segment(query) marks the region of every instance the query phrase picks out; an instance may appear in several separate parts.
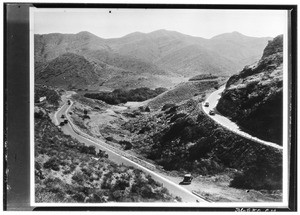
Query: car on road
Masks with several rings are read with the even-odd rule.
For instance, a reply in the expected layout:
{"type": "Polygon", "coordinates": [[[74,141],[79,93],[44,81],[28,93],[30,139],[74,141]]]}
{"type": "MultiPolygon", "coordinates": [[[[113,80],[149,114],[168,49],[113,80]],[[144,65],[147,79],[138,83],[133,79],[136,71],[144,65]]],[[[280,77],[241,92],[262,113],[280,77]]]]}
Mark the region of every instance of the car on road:
{"type": "Polygon", "coordinates": [[[59,122],[61,123],[58,125],[63,126],[66,124],[64,122],[59,122]]]}
{"type": "Polygon", "coordinates": [[[64,119],[65,117],[64,113],[63,115],[62,113],[61,118],[64,119]]]}
{"type": "Polygon", "coordinates": [[[205,102],[204,106],[207,107],[209,107],[209,102],[205,102]]]}
{"type": "Polygon", "coordinates": [[[209,113],[209,115],[215,115],[215,112],[212,110],[210,110],[209,113]]]}
{"type": "Polygon", "coordinates": [[[65,118],[64,123],[67,124],[68,122],[67,118],[66,120],[65,118]]]}
{"type": "Polygon", "coordinates": [[[182,185],[187,185],[191,184],[193,178],[191,174],[185,174],[182,182],[179,183],[182,185]]]}
{"type": "Polygon", "coordinates": [[[69,99],[68,101],[68,105],[72,104],[71,103],[69,99]]]}

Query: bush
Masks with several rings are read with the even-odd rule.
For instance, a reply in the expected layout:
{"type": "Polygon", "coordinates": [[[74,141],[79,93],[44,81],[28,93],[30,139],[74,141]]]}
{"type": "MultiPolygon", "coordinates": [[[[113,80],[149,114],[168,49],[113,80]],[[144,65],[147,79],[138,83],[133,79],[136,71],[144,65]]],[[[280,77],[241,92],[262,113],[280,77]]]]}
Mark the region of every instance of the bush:
{"type": "Polygon", "coordinates": [[[123,148],[126,150],[130,150],[132,148],[132,144],[128,141],[122,141],[124,140],[120,141],[119,140],[119,144],[125,147],[123,148]]]}
{"type": "Polygon", "coordinates": [[[79,184],[82,184],[83,183],[85,179],[84,175],[80,172],[75,172],[72,177],[73,180],[79,184]]]}
{"type": "Polygon", "coordinates": [[[85,115],[82,117],[84,121],[84,119],[90,119],[90,116],[89,115],[85,115]]]}
{"type": "Polygon", "coordinates": [[[147,106],[144,111],[146,112],[150,112],[150,108],[147,106]]]}
{"type": "Polygon", "coordinates": [[[164,111],[168,109],[176,106],[175,104],[168,104],[170,103],[166,104],[162,107],[162,109],[160,110],[164,111]]]}
{"type": "Polygon", "coordinates": [[[281,172],[280,168],[276,169],[274,169],[270,167],[266,169],[264,168],[265,164],[251,164],[253,165],[249,168],[245,169],[242,173],[236,173],[232,181],[231,181],[229,186],[232,187],[246,189],[264,189],[269,190],[278,189],[282,189],[282,178],[280,178],[281,174],[278,174],[278,172],[281,172]]]}
{"type": "Polygon", "coordinates": [[[73,199],[77,202],[84,202],[85,198],[85,195],[81,192],[79,193],[77,193],[72,196],[73,199]]]}
{"type": "Polygon", "coordinates": [[[87,115],[88,114],[88,110],[86,109],[84,109],[84,115],[87,115]]]}
{"type": "Polygon", "coordinates": [[[129,181],[125,180],[117,180],[117,181],[114,186],[113,189],[116,190],[125,190],[127,186],[128,188],[130,185],[129,181]]]}
{"type": "Polygon", "coordinates": [[[113,141],[114,139],[114,138],[109,136],[109,137],[104,138],[108,141],[113,141]]]}
{"type": "Polygon", "coordinates": [[[93,155],[97,155],[96,154],[95,146],[88,146],[88,153],[93,155]]]}
{"type": "Polygon", "coordinates": [[[43,167],[47,169],[51,169],[55,171],[59,171],[60,169],[59,164],[59,160],[58,162],[57,158],[51,158],[46,162],[44,163],[43,167]]]}

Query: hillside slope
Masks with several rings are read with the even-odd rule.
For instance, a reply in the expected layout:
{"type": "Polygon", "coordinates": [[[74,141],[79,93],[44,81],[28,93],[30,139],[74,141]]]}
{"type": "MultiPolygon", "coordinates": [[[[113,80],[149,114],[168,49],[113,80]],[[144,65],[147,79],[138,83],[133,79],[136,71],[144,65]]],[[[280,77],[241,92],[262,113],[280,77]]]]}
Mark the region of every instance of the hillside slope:
{"type": "Polygon", "coordinates": [[[230,32],[232,33],[227,33],[216,36],[210,39],[207,47],[222,56],[226,56],[229,60],[234,61],[235,65],[237,65],[238,71],[242,69],[246,65],[252,64],[260,59],[262,55],[263,50],[267,44],[271,37],[267,37],[259,38],[246,36],[238,32],[230,32]]]}
{"type": "Polygon", "coordinates": [[[118,165],[105,157],[105,151],[100,151],[96,150],[95,146],[87,146],[68,135],[64,134],[59,128],[52,123],[48,115],[57,109],[60,98],[56,91],[47,87],[35,86],[38,90],[37,97],[43,96],[47,96],[46,102],[35,106],[34,121],[34,175],[35,179],[34,183],[34,192],[35,202],[42,203],[93,203],[116,202],[177,202],[182,200],[178,197],[173,197],[166,188],[156,181],[149,175],[138,169],[122,165],[118,165]]]}
{"type": "MultiPolygon", "coordinates": [[[[51,62],[51,67],[59,67],[54,63],[64,64],[68,64],[68,62],[63,63],[61,56],[67,54],[74,54],[83,57],[94,67],[93,69],[98,77],[95,79],[86,78],[86,86],[84,87],[76,82],[73,85],[76,89],[81,88],[96,89],[102,88],[111,90],[122,87],[127,89],[139,87],[162,87],[171,86],[172,84],[171,74],[158,67],[150,62],[138,59],[115,52],[107,45],[105,40],[87,32],[81,32],[77,34],[57,34],[35,35],[35,67],[37,76],[37,80],[39,80],[39,76],[44,71],[48,64],[51,62]],[[57,62],[56,58],[61,59],[57,62]]],[[[50,85],[55,84],[50,80],[46,80],[47,76],[43,79],[50,85]]],[[[82,71],[82,77],[90,74],[85,71],[82,71]]],[[[55,80],[59,82],[64,82],[64,80],[60,80],[60,76],[55,80]]],[[[61,83],[60,86],[64,87],[61,83]]]]}
{"type": "Polygon", "coordinates": [[[44,63],[36,64],[36,74],[35,79],[38,84],[45,84],[49,86],[54,86],[61,87],[66,89],[70,89],[74,87],[82,88],[86,88],[90,85],[98,83],[99,76],[97,74],[96,68],[88,61],[82,56],[71,53],[67,53],[62,55],[61,55],[48,63],[44,63]]]}
{"type": "Polygon", "coordinates": [[[262,38],[249,37],[236,32],[219,35],[210,39],[206,39],[199,37],[195,37],[179,33],[179,32],[163,30],[159,30],[146,34],[138,32],[133,33],[121,38],[108,40],[108,43],[111,48],[117,52],[143,60],[149,61],[153,63],[157,63],[161,68],[189,77],[201,73],[211,73],[232,74],[241,69],[246,64],[252,63],[258,60],[261,56],[263,49],[270,38],[266,37],[262,38]]]}
{"type": "Polygon", "coordinates": [[[282,146],[282,119],[283,75],[283,70],[282,66],[283,60],[283,36],[281,35],[270,41],[264,50],[263,55],[259,62],[253,65],[245,67],[240,73],[231,77],[226,84],[226,88],[217,106],[217,110],[224,115],[229,117],[244,129],[249,132],[265,140],[272,141],[282,146]]]}
{"type": "Polygon", "coordinates": [[[174,105],[157,112],[150,113],[149,115],[141,115],[128,121],[123,124],[123,129],[129,131],[128,134],[132,135],[131,139],[132,143],[132,150],[162,166],[166,170],[170,171],[175,170],[183,172],[189,172],[195,175],[216,175],[222,173],[228,168],[232,168],[236,169],[236,173],[229,185],[237,188],[254,189],[281,189],[282,183],[282,153],[280,150],[251,141],[237,135],[220,126],[202,112],[199,108],[199,100],[191,99],[179,105],[174,105]]]}
{"type": "Polygon", "coordinates": [[[166,104],[177,104],[185,101],[190,99],[195,96],[201,95],[209,89],[213,88],[214,87],[219,87],[220,84],[225,82],[225,78],[218,78],[220,79],[206,80],[194,81],[184,82],[180,84],[179,84],[174,88],[168,91],[161,94],[149,101],[148,106],[153,109],[161,108],[162,107],[166,104]]]}
{"type": "MultiPolygon", "coordinates": [[[[127,89],[138,87],[169,87],[181,80],[183,76],[188,77],[201,74],[207,74],[230,75],[236,73],[241,67],[241,63],[252,63],[260,57],[268,38],[251,38],[241,34],[231,33],[210,39],[206,39],[199,37],[194,37],[177,32],[164,30],[159,30],[147,34],[136,32],[120,38],[110,39],[104,39],[92,34],[88,32],[81,32],[77,34],[60,34],[56,33],[43,35],[35,35],[35,63],[37,71],[43,71],[49,62],[67,53],[71,53],[82,56],[93,65],[98,73],[98,87],[107,88],[111,90],[121,87],[118,84],[127,89]]],[[[87,78],[87,85],[96,85],[87,78]]],[[[57,81],[62,82],[58,78],[57,81]]]]}

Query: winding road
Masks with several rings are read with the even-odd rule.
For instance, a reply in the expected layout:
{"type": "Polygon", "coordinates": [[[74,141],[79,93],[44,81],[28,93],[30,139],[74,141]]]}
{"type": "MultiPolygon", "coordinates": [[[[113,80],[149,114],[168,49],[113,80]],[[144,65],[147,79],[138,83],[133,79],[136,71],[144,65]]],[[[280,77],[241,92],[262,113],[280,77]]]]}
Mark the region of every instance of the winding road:
{"type": "Polygon", "coordinates": [[[218,102],[221,97],[221,95],[225,88],[225,86],[223,86],[209,95],[209,97],[202,104],[202,108],[203,110],[209,117],[222,126],[235,133],[243,137],[258,143],[273,147],[274,148],[282,150],[284,148],[275,143],[262,140],[247,133],[241,130],[238,125],[226,117],[220,114],[216,109],[218,102]],[[209,115],[210,110],[212,110],[216,113],[213,115],[209,115]],[[205,107],[205,102],[209,103],[209,107],[205,107]]]}
{"type": "Polygon", "coordinates": [[[183,187],[165,178],[161,175],[127,158],[113,149],[113,147],[98,139],[92,137],[84,133],[75,125],[74,125],[72,121],[68,115],[68,112],[73,103],[72,100],[70,105],[67,104],[67,102],[60,108],[58,110],[54,115],[54,120],[56,125],[59,126],[59,122],[62,121],[61,116],[63,113],[70,122],[61,127],[61,128],[64,133],[70,135],[74,138],[88,146],[92,145],[95,146],[96,150],[104,150],[108,155],[110,160],[111,160],[118,164],[122,165],[131,166],[141,170],[152,176],[151,177],[155,180],[160,183],[162,183],[165,188],[167,188],[172,195],[181,197],[182,201],[190,203],[203,202],[208,202],[203,199],[195,195],[183,187]]]}

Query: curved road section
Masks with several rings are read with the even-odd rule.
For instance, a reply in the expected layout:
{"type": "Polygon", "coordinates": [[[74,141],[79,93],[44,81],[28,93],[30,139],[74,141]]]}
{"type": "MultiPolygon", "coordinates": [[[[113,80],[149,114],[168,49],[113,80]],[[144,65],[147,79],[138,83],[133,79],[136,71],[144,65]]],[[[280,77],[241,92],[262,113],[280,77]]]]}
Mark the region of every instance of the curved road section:
{"type": "Polygon", "coordinates": [[[212,93],[206,100],[206,101],[202,103],[202,108],[205,113],[212,119],[219,124],[231,131],[243,137],[258,143],[273,147],[282,150],[282,146],[280,146],[272,142],[265,141],[251,135],[241,130],[238,125],[226,117],[220,114],[216,109],[218,102],[221,97],[221,95],[225,88],[225,86],[222,86],[217,90],[212,93]],[[214,116],[209,113],[212,109],[214,112],[214,116]],[[208,107],[204,107],[207,102],[209,105],[208,107]]]}
{"type": "Polygon", "coordinates": [[[60,116],[64,114],[67,118],[69,122],[63,126],[61,128],[64,133],[70,135],[74,138],[88,146],[92,145],[95,146],[96,150],[104,150],[109,155],[109,159],[120,165],[132,166],[145,172],[149,174],[155,180],[163,184],[163,186],[167,188],[172,195],[181,197],[183,202],[195,203],[198,202],[208,202],[203,199],[193,194],[181,186],[165,178],[159,174],[154,172],[151,170],[129,159],[118,153],[110,147],[104,142],[100,140],[94,138],[86,134],[81,131],[73,124],[68,115],[68,111],[74,102],[71,102],[70,106],[66,103],[55,113],[54,118],[56,125],[59,125],[59,121],[63,121],[60,116]]]}

